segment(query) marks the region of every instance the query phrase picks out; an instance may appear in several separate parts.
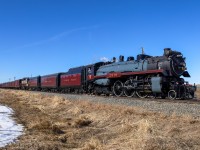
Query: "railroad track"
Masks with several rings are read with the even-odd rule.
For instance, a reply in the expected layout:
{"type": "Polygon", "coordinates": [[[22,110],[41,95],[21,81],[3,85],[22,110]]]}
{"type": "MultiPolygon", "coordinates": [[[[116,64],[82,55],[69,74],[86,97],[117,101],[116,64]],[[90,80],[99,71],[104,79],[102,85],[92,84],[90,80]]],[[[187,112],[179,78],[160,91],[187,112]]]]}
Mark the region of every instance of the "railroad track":
{"type": "Polygon", "coordinates": [[[120,99],[124,99],[132,101],[136,100],[145,101],[149,101],[163,103],[178,103],[193,104],[200,104],[200,99],[195,98],[195,99],[186,100],[178,99],[173,100],[166,98],[167,99],[157,98],[147,97],[147,98],[131,97],[127,97],[123,96],[119,97],[113,96],[107,96],[102,94],[102,95],[85,94],[69,93],[52,92],[37,91],[33,91],[36,92],[38,92],[50,94],[50,93],[53,94],[55,93],[58,94],[62,95],[60,94],[66,95],[64,94],[68,95],[67,94],[78,96],[82,95],[91,96],[99,97],[103,98],[107,98],[107,97],[111,98],[120,99]]]}
{"type": "MultiPolygon", "coordinates": [[[[165,99],[159,98],[150,98],[152,97],[143,98],[131,97],[133,98],[122,96],[123,97],[110,96],[118,99],[124,99],[133,101],[136,100],[146,101],[150,101],[154,102],[152,101],[163,103],[179,103],[194,104],[200,104],[200,99],[195,98],[195,99],[186,100],[178,99],[173,100],[166,98],[165,99]]],[[[95,95],[95,96],[100,97],[107,97],[109,96],[105,96],[103,95],[99,96],[95,95]]]]}
{"type": "Polygon", "coordinates": [[[200,118],[200,101],[199,99],[187,100],[178,100],[162,99],[158,98],[154,99],[149,97],[147,98],[141,99],[133,97],[134,98],[124,97],[109,96],[101,95],[100,96],[85,94],[80,94],[70,93],[64,94],[66,93],[51,92],[31,91],[26,91],[28,92],[41,94],[45,96],[58,96],[70,101],[87,101],[99,104],[104,104],[113,105],[113,107],[117,105],[140,108],[142,108],[149,111],[163,113],[167,115],[175,114],[180,115],[191,115],[191,116],[200,118]]]}
{"type": "MultiPolygon", "coordinates": [[[[156,99],[150,98],[145,98],[147,99],[142,99],[140,100],[153,101],[160,102],[164,103],[162,102],[175,103],[180,103],[195,104],[200,104],[200,100],[198,99],[184,100],[179,99],[173,100],[168,99],[154,98],[156,99]]],[[[137,99],[136,97],[135,99],[137,99]]]]}

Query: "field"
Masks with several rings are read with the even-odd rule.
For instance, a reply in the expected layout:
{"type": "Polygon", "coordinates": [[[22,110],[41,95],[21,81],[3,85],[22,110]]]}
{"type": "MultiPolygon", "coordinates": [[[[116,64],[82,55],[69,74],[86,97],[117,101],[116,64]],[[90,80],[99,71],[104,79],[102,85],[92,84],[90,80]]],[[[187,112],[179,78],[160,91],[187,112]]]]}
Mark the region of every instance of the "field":
{"type": "MultiPolygon", "coordinates": [[[[0,104],[4,104],[14,109],[16,121],[24,125],[25,129],[24,133],[15,144],[8,145],[5,149],[16,149],[25,150],[30,149],[34,150],[36,149],[49,150],[53,149],[56,150],[60,149],[89,150],[158,150],[191,149],[200,149],[200,119],[186,115],[180,116],[176,116],[175,114],[168,116],[161,113],[151,112],[140,108],[115,105],[107,105],[98,103],[98,104],[86,101],[72,101],[56,96],[45,96],[40,94],[21,91],[16,91],[0,90],[0,104]]],[[[198,91],[198,96],[200,96],[200,91],[198,91]]]]}

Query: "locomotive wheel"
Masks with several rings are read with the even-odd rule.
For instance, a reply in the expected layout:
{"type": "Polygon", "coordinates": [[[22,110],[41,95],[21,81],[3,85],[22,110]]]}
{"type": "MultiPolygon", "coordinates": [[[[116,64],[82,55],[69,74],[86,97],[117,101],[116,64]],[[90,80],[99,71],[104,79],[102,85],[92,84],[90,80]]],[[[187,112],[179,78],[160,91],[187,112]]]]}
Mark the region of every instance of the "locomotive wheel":
{"type": "Polygon", "coordinates": [[[174,90],[170,90],[168,93],[168,95],[169,99],[173,100],[176,99],[177,95],[176,91],[174,90]]]}
{"type": "Polygon", "coordinates": [[[94,89],[94,93],[93,91],[94,95],[100,96],[98,95],[101,95],[100,91],[98,86],[95,86],[94,89]]]}
{"type": "Polygon", "coordinates": [[[118,81],[115,82],[113,86],[113,91],[114,95],[118,97],[123,95],[123,83],[122,82],[118,80],[118,81]]]}
{"type": "Polygon", "coordinates": [[[156,99],[158,95],[155,93],[150,94],[152,95],[147,95],[152,99],[156,99]]]}
{"type": "Polygon", "coordinates": [[[145,98],[149,95],[143,91],[136,91],[136,95],[140,98],[145,98]]]}
{"type": "Polygon", "coordinates": [[[124,92],[125,96],[129,97],[133,97],[135,95],[135,91],[132,86],[131,84],[131,80],[127,80],[124,84],[124,92]]]}

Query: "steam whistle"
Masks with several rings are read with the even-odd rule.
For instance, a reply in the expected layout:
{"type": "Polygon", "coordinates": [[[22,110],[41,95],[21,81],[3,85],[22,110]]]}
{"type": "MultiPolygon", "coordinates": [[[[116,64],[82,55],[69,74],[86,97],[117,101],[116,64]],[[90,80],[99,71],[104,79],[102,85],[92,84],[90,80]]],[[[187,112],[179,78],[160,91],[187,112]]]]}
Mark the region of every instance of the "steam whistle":
{"type": "Polygon", "coordinates": [[[144,49],[145,48],[141,47],[142,51],[142,54],[144,54],[144,49]]]}

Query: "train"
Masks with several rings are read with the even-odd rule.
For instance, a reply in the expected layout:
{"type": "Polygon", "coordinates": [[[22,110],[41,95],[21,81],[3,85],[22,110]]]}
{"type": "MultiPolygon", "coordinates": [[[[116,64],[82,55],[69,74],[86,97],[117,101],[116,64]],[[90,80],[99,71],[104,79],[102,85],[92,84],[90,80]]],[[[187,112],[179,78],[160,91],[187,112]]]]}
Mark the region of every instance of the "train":
{"type": "Polygon", "coordinates": [[[155,98],[184,99],[193,99],[195,94],[196,88],[195,84],[192,85],[185,81],[183,77],[191,77],[187,70],[185,58],[181,52],[173,50],[170,48],[165,48],[162,56],[153,56],[147,55],[143,52],[135,58],[131,56],[124,60],[124,56],[120,55],[118,61],[114,56],[111,61],[103,62],[99,62],[87,65],[71,68],[66,72],[62,72],[41,76],[31,77],[27,77],[9,82],[3,83],[0,84],[0,88],[20,89],[25,90],[50,91],[54,92],[69,93],[85,93],[99,95],[103,94],[106,95],[113,95],[119,97],[123,96],[130,97],[137,97],[142,98],[151,97],[155,98]]]}

